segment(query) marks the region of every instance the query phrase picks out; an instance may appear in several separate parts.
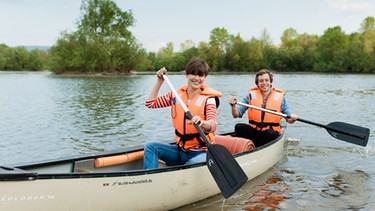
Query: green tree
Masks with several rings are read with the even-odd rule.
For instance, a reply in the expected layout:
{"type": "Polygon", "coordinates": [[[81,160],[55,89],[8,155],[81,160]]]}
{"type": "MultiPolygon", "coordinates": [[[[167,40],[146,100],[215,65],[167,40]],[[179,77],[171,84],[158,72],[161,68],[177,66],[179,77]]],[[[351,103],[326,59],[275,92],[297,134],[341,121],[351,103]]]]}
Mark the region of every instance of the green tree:
{"type": "Polygon", "coordinates": [[[227,63],[226,68],[230,70],[244,72],[255,71],[260,68],[263,57],[261,46],[261,41],[253,38],[249,41],[245,41],[238,35],[232,39],[232,43],[228,50],[226,59],[227,63]]]}
{"type": "Polygon", "coordinates": [[[183,43],[181,43],[180,48],[181,52],[183,52],[194,47],[195,47],[195,43],[191,40],[187,40],[183,43]]]}
{"type": "Polygon", "coordinates": [[[6,63],[4,67],[5,70],[27,70],[27,66],[29,61],[29,53],[25,47],[17,47],[13,48],[10,48],[6,50],[5,55],[6,63]]]}
{"type": "Polygon", "coordinates": [[[259,40],[254,38],[251,38],[250,42],[253,42],[256,47],[255,49],[252,49],[258,53],[258,46],[257,42],[259,42],[260,46],[259,46],[261,51],[260,53],[261,59],[259,63],[259,67],[257,69],[263,68],[267,68],[272,69],[272,65],[270,65],[276,61],[271,61],[276,59],[275,58],[277,57],[273,57],[275,54],[277,50],[273,44],[273,42],[269,33],[266,28],[264,28],[261,33],[259,40]]]}
{"type": "Polygon", "coordinates": [[[262,49],[266,48],[271,45],[272,45],[272,41],[271,36],[267,30],[268,29],[264,28],[261,33],[259,41],[260,41],[261,47],[262,49]]]}
{"type": "Polygon", "coordinates": [[[375,45],[375,21],[374,17],[368,17],[362,22],[360,30],[362,33],[363,38],[363,42],[364,52],[369,53],[374,53],[375,45]]]}
{"type": "Polygon", "coordinates": [[[30,70],[35,71],[44,69],[44,67],[46,63],[47,56],[46,52],[36,49],[35,49],[29,52],[29,59],[27,65],[27,69],[30,70]]]}
{"type": "Polygon", "coordinates": [[[280,70],[289,71],[295,72],[298,71],[312,70],[313,62],[313,56],[311,57],[307,50],[310,47],[308,43],[304,43],[309,36],[305,34],[303,35],[299,35],[296,30],[292,28],[288,28],[283,32],[283,36],[281,38],[282,43],[278,53],[279,58],[279,62],[278,62],[280,70]]]}
{"type": "Polygon", "coordinates": [[[248,47],[240,36],[239,34],[232,39],[230,46],[229,45],[227,49],[226,60],[226,68],[237,71],[246,71],[246,62],[248,51],[248,47]]]}
{"type": "MultiPolygon", "coordinates": [[[[69,34],[65,32],[62,32],[60,37],[55,45],[50,48],[49,54],[51,58],[50,66],[52,71],[58,74],[66,72],[83,71],[81,72],[93,70],[95,68],[94,65],[91,67],[87,64],[83,67],[85,62],[89,62],[88,60],[83,58],[84,53],[78,51],[80,46],[81,46],[78,42],[78,38],[76,34],[69,34]],[[84,68],[82,71],[81,68],[84,68]]],[[[93,54],[96,52],[92,52],[91,56],[93,54]]],[[[86,46],[86,49],[90,47],[86,46]]]]}
{"type": "Polygon", "coordinates": [[[284,31],[282,36],[281,39],[282,42],[280,47],[278,51],[278,66],[276,66],[276,69],[280,71],[298,71],[300,62],[300,56],[302,51],[298,44],[298,36],[299,36],[296,30],[292,28],[289,28],[284,31]]]}
{"type": "Polygon", "coordinates": [[[159,56],[162,58],[172,58],[174,53],[174,46],[172,42],[168,42],[166,46],[167,47],[160,48],[159,51],[159,56]]]}
{"type": "Polygon", "coordinates": [[[210,33],[210,40],[209,45],[217,47],[220,51],[220,52],[224,53],[227,46],[228,46],[230,39],[230,35],[228,31],[224,28],[222,28],[216,27],[218,28],[214,28],[210,33]]]}
{"type": "Polygon", "coordinates": [[[141,70],[155,70],[159,67],[156,66],[157,56],[155,52],[151,52],[147,53],[147,59],[150,63],[147,68],[141,70]]]}
{"type": "Polygon", "coordinates": [[[314,68],[316,71],[335,72],[345,72],[347,68],[346,54],[348,49],[348,36],[342,31],[340,25],[332,28],[327,29],[322,36],[318,44],[316,53],[317,59],[317,63],[315,63],[314,68]]]}
{"type": "MultiPolygon", "coordinates": [[[[188,48],[182,52],[182,55],[185,59],[185,63],[184,65],[186,65],[187,61],[191,59],[192,58],[197,57],[201,57],[203,56],[199,54],[199,50],[198,48],[193,46],[193,47],[188,48]]],[[[186,66],[182,66],[184,67],[186,66]]]]}
{"type": "Polygon", "coordinates": [[[350,37],[350,43],[348,49],[347,61],[348,65],[347,71],[349,72],[358,73],[365,72],[369,72],[374,69],[374,59],[372,55],[371,57],[371,54],[364,51],[364,43],[363,43],[361,34],[357,33],[353,33],[350,37]]]}
{"type": "Polygon", "coordinates": [[[298,39],[299,35],[296,30],[292,28],[289,28],[284,31],[282,36],[281,39],[281,46],[284,47],[289,48],[296,47],[298,44],[298,39]]]}
{"type": "Polygon", "coordinates": [[[210,44],[208,55],[208,60],[207,62],[213,67],[211,67],[213,71],[216,71],[224,69],[226,48],[227,48],[230,40],[230,35],[228,31],[224,28],[220,28],[218,27],[213,29],[210,33],[210,37],[209,46],[210,44]]]}
{"type": "Polygon", "coordinates": [[[140,61],[147,61],[146,55],[143,49],[137,44],[136,40],[128,29],[130,27],[134,25],[134,19],[131,11],[123,11],[111,0],[82,0],[81,9],[82,16],[78,26],[78,30],[70,34],[64,32],[55,45],[51,48],[52,66],[57,74],[58,73],[69,71],[90,72],[108,72],[113,73],[122,72],[126,73],[135,68],[140,61]]]}
{"type": "Polygon", "coordinates": [[[318,35],[310,35],[306,33],[299,35],[298,40],[298,45],[302,48],[300,64],[300,71],[313,71],[313,67],[315,62],[315,56],[317,47],[319,40],[319,39],[318,35]]]}
{"type": "Polygon", "coordinates": [[[210,47],[208,43],[203,41],[201,41],[200,43],[199,41],[198,48],[198,54],[202,59],[206,60],[212,69],[212,65],[209,61],[210,53],[210,47]]]}
{"type": "Polygon", "coordinates": [[[278,69],[277,67],[278,59],[278,55],[279,47],[277,46],[268,46],[264,48],[263,48],[261,52],[262,52],[262,59],[260,65],[261,68],[274,69],[274,70],[278,69]]]}
{"type": "Polygon", "coordinates": [[[0,70],[31,70],[36,71],[45,69],[48,62],[48,57],[47,52],[37,49],[35,49],[29,52],[25,47],[17,47],[11,48],[4,44],[0,44],[0,70]]]}
{"type": "Polygon", "coordinates": [[[4,44],[0,44],[0,70],[5,70],[5,68],[7,63],[7,59],[6,54],[7,56],[7,50],[8,52],[9,48],[8,46],[4,44]]]}

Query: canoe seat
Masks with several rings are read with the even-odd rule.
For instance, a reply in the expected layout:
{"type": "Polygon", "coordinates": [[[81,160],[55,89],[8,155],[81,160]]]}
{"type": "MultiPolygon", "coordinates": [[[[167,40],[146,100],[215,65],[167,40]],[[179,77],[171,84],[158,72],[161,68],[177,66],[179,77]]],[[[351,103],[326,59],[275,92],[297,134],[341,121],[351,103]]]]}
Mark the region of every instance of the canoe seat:
{"type": "Polygon", "coordinates": [[[253,142],[251,140],[243,138],[230,136],[231,135],[216,135],[214,144],[218,144],[222,145],[228,149],[228,151],[232,153],[232,154],[236,154],[256,148],[253,142]]]}

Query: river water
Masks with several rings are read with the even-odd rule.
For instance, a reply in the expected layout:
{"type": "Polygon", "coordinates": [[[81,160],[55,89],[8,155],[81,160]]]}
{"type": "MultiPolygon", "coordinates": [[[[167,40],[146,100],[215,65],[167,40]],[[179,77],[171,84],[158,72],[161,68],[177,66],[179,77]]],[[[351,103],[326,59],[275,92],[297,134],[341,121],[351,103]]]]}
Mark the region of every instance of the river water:
{"type": "MultiPolygon", "coordinates": [[[[247,183],[233,196],[226,200],[220,195],[177,209],[182,210],[369,210],[375,210],[375,103],[375,75],[360,75],[342,74],[338,75],[316,74],[298,74],[275,74],[273,86],[286,90],[286,97],[293,112],[305,119],[322,124],[339,121],[370,128],[371,132],[368,147],[363,147],[335,139],[323,128],[300,122],[288,126],[286,133],[287,139],[283,158],[271,169],[262,175],[247,183]]],[[[149,140],[171,140],[173,132],[168,109],[151,110],[144,107],[144,101],[155,80],[156,75],[136,74],[131,76],[115,77],[88,76],[84,77],[55,76],[47,72],[10,72],[0,71],[0,165],[40,160],[100,151],[139,144],[149,140]]],[[[228,99],[232,95],[242,99],[249,87],[254,85],[254,73],[236,75],[208,75],[207,84],[224,93],[218,111],[219,123],[218,132],[231,132],[236,122],[246,122],[246,118],[235,119],[231,117],[228,99]]],[[[176,88],[186,83],[185,76],[178,74],[169,77],[176,88]]],[[[161,88],[161,94],[170,90],[166,84],[161,88]]]]}

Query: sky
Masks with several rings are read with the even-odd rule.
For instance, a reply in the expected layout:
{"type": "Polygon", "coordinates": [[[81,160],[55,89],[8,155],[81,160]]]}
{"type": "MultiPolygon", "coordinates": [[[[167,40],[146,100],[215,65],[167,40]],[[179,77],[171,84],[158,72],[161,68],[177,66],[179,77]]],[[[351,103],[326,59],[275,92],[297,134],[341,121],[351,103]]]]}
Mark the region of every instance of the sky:
{"type": "MultiPolygon", "coordinates": [[[[175,51],[180,51],[180,45],[187,40],[191,40],[197,45],[202,41],[209,42],[210,32],[215,28],[225,28],[231,35],[239,35],[245,40],[249,40],[253,37],[260,39],[262,31],[266,30],[271,37],[274,44],[280,44],[280,39],[284,31],[289,28],[293,28],[300,34],[304,33],[322,35],[328,28],[338,26],[347,34],[358,32],[364,19],[370,16],[375,17],[375,0],[229,0],[191,0],[187,1],[175,0],[113,0],[122,11],[132,11],[135,21],[135,25],[129,29],[141,45],[148,51],[157,52],[161,47],[165,47],[168,42],[173,42],[175,51]]],[[[80,0],[0,0],[0,42],[10,47],[23,46],[53,46],[63,31],[71,32],[76,31],[77,22],[81,19],[80,0]]]]}

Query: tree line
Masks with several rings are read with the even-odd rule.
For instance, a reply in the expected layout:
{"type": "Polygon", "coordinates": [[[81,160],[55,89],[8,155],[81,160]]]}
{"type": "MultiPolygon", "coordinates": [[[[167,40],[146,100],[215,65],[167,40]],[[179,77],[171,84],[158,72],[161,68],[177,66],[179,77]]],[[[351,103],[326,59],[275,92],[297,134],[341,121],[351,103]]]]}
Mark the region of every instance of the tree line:
{"type": "Polygon", "coordinates": [[[0,70],[29,70],[34,71],[43,70],[46,68],[48,60],[48,53],[42,50],[36,49],[30,51],[23,47],[17,47],[11,48],[4,44],[0,44],[0,70]]]}
{"type": "Polygon", "coordinates": [[[173,43],[167,43],[166,47],[160,48],[158,52],[147,52],[132,34],[128,27],[134,26],[135,20],[131,11],[122,11],[113,0],[82,0],[81,9],[81,19],[77,24],[77,31],[71,33],[62,32],[56,42],[47,52],[40,50],[27,51],[24,47],[11,48],[4,44],[0,45],[0,70],[50,70],[57,74],[70,73],[78,73],[89,74],[94,73],[127,74],[133,70],[141,71],[154,70],[164,66],[170,71],[179,71],[183,70],[188,60],[194,57],[199,57],[206,60],[210,65],[213,72],[253,72],[262,68],[266,68],[282,72],[316,72],[339,73],[375,73],[375,18],[370,16],[364,19],[358,32],[347,34],[338,26],[328,28],[321,36],[304,33],[300,34],[293,28],[286,29],[281,37],[281,44],[277,46],[273,45],[268,32],[265,28],[259,38],[243,39],[240,34],[231,34],[224,28],[217,27],[211,30],[208,42],[202,41],[197,44],[189,40],[181,44],[179,52],[174,51],[173,43]]]}

